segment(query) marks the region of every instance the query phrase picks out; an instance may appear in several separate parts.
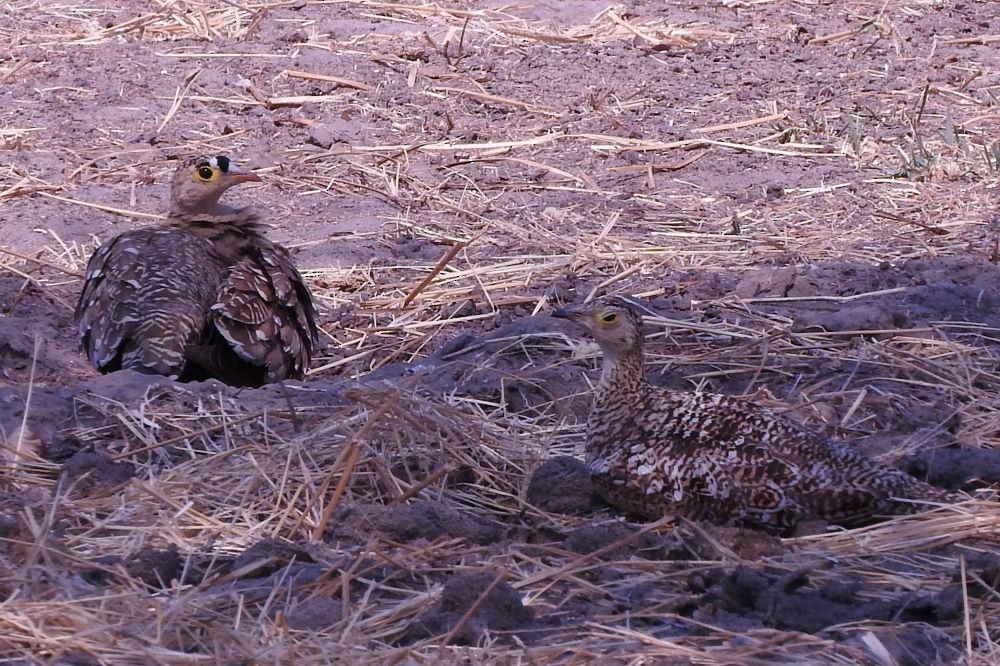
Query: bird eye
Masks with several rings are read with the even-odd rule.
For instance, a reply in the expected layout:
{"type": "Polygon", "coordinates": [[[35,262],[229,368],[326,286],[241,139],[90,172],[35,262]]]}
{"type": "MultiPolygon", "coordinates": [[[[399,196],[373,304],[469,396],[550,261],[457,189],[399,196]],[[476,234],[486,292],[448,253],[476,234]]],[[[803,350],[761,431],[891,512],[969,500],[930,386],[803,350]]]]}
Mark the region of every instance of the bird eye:
{"type": "Polygon", "coordinates": [[[202,180],[207,181],[211,180],[215,176],[214,172],[212,168],[207,166],[200,166],[197,171],[198,175],[202,180]]]}
{"type": "Polygon", "coordinates": [[[610,312],[605,312],[600,315],[600,319],[602,323],[609,324],[614,323],[617,318],[617,313],[608,311],[610,312]]]}

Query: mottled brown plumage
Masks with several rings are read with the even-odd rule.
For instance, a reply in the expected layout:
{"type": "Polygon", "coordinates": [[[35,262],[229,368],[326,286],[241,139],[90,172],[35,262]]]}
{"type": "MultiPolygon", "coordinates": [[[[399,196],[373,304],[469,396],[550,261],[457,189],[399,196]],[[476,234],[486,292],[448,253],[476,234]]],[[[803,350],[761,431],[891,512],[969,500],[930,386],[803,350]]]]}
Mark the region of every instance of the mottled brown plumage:
{"type": "Polygon", "coordinates": [[[82,345],[92,363],[103,373],[125,368],[187,380],[215,378],[235,386],[251,386],[305,376],[317,338],[314,303],[287,250],[264,237],[260,216],[248,208],[234,208],[218,202],[224,192],[238,183],[261,180],[254,174],[239,168],[224,156],[191,159],[180,166],[172,181],[170,214],[164,224],[121,234],[99,248],[91,258],[75,313],[82,345]]]}
{"type": "Polygon", "coordinates": [[[555,316],[574,320],[596,338],[603,352],[603,369],[588,420],[587,462],[598,490],[611,505],[648,519],[673,514],[724,525],[754,527],[780,533],[793,529],[799,521],[819,519],[848,526],[865,523],[882,514],[912,513],[928,507],[920,502],[949,502],[957,498],[896,469],[870,460],[846,443],[825,438],[748,401],[717,394],[675,392],[652,386],[644,380],[641,319],[623,300],[616,299],[585,309],[557,311],[555,316]]]}

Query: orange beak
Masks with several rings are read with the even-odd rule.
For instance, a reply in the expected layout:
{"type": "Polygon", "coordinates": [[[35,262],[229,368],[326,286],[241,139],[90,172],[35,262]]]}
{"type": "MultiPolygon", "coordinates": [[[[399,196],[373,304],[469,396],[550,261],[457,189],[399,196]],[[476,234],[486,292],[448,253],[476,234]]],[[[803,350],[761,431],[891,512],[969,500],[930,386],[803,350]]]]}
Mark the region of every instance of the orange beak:
{"type": "Polygon", "coordinates": [[[229,170],[226,174],[227,179],[234,184],[249,182],[262,182],[262,180],[257,174],[239,167],[235,165],[231,165],[229,170]]]}

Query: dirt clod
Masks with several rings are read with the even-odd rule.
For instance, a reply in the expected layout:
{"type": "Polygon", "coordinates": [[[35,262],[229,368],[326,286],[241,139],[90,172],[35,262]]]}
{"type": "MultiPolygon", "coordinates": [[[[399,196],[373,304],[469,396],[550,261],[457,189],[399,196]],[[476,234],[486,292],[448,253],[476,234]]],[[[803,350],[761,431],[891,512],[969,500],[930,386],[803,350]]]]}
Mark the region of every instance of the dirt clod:
{"type": "Polygon", "coordinates": [[[457,644],[475,645],[486,632],[511,632],[531,624],[534,615],[531,609],[525,607],[516,591],[504,580],[496,581],[497,575],[490,571],[470,574],[453,574],[445,584],[440,600],[436,606],[423,614],[407,629],[407,642],[414,642],[426,638],[455,631],[453,642],[457,644]],[[455,632],[456,624],[464,618],[463,624],[455,632]],[[472,613],[468,618],[464,616],[474,607],[472,613]]]}
{"type": "Polygon", "coordinates": [[[285,613],[286,622],[291,629],[306,631],[320,631],[326,629],[340,621],[342,617],[342,603],[337,599],[329,597],[320,597],[297,603],[285,613]]]}
{"type": "Polygon", "coordinates": [[[1000,482],[1000,451],[988,449],[960,448],[938,448],[929,450],[923,450],[901,461],[900,466],[907,472],[932,484],[951,489],[961,489],[970,490],[976,488],[994,486],[1000,482]]]}
{"type": "Polygon", "coordinates": [[[111,557],[100,558],[99,562],[103,567],[86,573],[85,577],[90,583],[106,585],[119,579],[115,572],[118,567],[123,568],[128,578],[138,580],[151,588],[161,589],[167,587],[180,573],[183,562],[176,546],[172,544],[167,549],[145,548],[125,558],[111,557]]]}
{"type": "Polygon", "coordinates": [[[418,539],[433,540],[443,536],[467,539],[472,542],[482,544],[491,543],[502,537],[501,527],[489,521],[467,515],[439,502],[427,501],[420,501],[406,506],[402,506],[388,512],[379,519],[379,525],[389,536],[402,541],[412,541],[418,539]]]}
{"type": "Polygon", "coordinates": [[[856,581],[834,580],[814,589],[808,588],[809,578],[804,570],[780,577],[741,567],[728,571],[718,571],[711,575],[717,582],[687,611],[701,621],[716,621],[735,630],[754,625],[816,634],[832,626],[865,620],[887,621],[891,619],[939,624],[951,622],[961,614],[961,592],[952,586],[934,594],[905,593],[891,598],[862,601],[856,596],[861,587],[856,581]]]}
{"type": "Polygon", "coordinates": [[[228,572],[240,572],[240,577],[247,578],[257,578],[270,575],[296,562],[303,563],[314,563],[314,559],[304,547],[278,539],[265,539],[254,544],[245,550],[231,562],[228,568],[228,572]]]}
{"type": "Polygon", "coordinates": [[[612,559],[627,558],[633,555],[647,559],[667,559],[678,546],[676,540],[650,532],[638,534],[639,530],[636,526],[616,520],[607,522],[585,525],[572,530],[566,537],[562,544],[567,550],[584,555],[601,550],[600,559],[612,559]]]}
{"type": "MultiPolygon", "coordinates": [[[[968,590],[970,595],[979,596],[988,596],[1000,591],[1000,555],[992,552],[982,552],[968,559],[966,563],[967,568],[968,590]]],[[[961,571],[956,571],[953,575],[953,580],[959,583],[962,579],[961,571]]]]}
{"type": "Polygon", "coordinates": [[[529,503],[544,511],[565,514],[584,514],[591,511],[595,501],[593,485],[590,473],[585,464],[578,459],[567,456],[558,456],[545,461],[532,472],[528,485],[527,498],[529,503]]]}
{"type": "Polygon", "coordinates": [[[75,495],[84,496],[93,494],[99,491],[110,491],[125,483],[135,475],[134,466],[126,461],[115,461],[105,454],[93,451],[80,451],[69,458],[63,465],[60,476],[63,486],[69,489],[75,495]]]}
{"type": "Polygon", "coordinates": [[[765,557],[780,555],[785,549],[779,537],[756,530],[736,527],[724,527],[701,523],[696,525],[685,525],[677,529],[685,545],[692,549],[699,559],[715,559],[735,556],[743,559],[755,561],[765,557]]]}
{"type": "Polygon", "coordinates": [[[29,333],[24,330],[24,322],[14,318],[0,317],[0,366],[5,372],[9,370],[23,370],[29,366],[35,353],[35,340],[29,333]]]}

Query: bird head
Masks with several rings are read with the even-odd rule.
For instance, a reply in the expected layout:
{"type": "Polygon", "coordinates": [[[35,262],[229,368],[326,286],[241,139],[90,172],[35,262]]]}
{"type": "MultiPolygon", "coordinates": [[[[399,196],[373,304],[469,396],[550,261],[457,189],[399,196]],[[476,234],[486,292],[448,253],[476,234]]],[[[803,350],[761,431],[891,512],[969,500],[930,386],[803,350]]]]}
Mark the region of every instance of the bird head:
{"type": "Polygon", "coordinates": [[[231,187],[244,182],[261,182],[260,177],[250,171],[240,168],[227,157],[221,156],[201,156],[186,161],[180,165],[173,178],[171,196],[171,211],[180,214],[210,214],[220,212],[219,198],[231,187]]]}
{"type": "Polygon", "coordinates": [[[570,320],[579,325],[596,340],[606,355],[618,356],[632,351],[641,346],[642,340],[642,321],[640,316],[624,298],[612,298],[582,307],[562,309],[553,312],[551,316],[570,320]]]}

